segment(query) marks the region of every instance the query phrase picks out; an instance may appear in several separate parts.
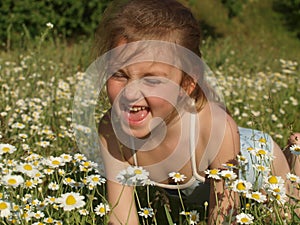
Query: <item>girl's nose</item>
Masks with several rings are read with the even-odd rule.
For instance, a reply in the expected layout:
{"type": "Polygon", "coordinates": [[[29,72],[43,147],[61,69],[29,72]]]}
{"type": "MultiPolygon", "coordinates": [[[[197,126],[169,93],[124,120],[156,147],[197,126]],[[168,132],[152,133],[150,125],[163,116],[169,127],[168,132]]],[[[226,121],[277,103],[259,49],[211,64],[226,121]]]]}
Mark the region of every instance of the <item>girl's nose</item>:
{"type": "Polygon", "coordinates": [[[123,96],[129,101],[134,101],[140,99],[142,95],[141,90],[141,86],[139,80],[136,80],[129,82],[125,87],[123,91],[123,96]]]}

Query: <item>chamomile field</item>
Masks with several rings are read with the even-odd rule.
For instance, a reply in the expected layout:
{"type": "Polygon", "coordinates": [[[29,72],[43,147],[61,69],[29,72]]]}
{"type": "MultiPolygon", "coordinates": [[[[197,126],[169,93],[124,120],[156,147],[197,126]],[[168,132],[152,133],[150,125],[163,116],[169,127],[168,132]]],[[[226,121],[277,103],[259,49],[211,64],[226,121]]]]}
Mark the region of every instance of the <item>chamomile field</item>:
{"type": "MultiPolygon", "coordinates": [[[[83,39],[71,44],[55,38],[47,38],[52,28],[49,23],[41,37],[31,41],[24,47],[2,50],[0,56],[0,223],[4,225],[17,224],[28,225],[57,224],[108,224],[110,213],[113,213],[114,206],[108,204],[106,196],[106,180],[100,173],[96,160],[88,157],[78,147],[74,131],[78,129],[87,136],[91,135],[91,129],[80,124],[75,124],[73,117],[74,100],[77,86],[84,77],[86,69],[92,61],[90,54],[92,43],[90,39],[83,39]]],[[[202,47],[203,57],[217,81],[227,107],[239,126],[262,130],[270,134],[283,149],[286,145],[288,138],[292,132],[300,131],[300,61],[296,53],[289,55],[284,51],[268,51],[261,54],[250,46],[240,47],[247,39],[241,39],[239,43],[227,38],[218,41],[208,38],[203,40],[202,47]]],[[[238,157],[239,166],[225,165],[226,170],[213,169],[205,171],[208,177],[216,182],[222,178],[232,198],[239,198],[236,213],[230,211],[225,217],[228,224],[299,224],[300,220],[296,212],[300,207],[300,178],[292,172],[283,177],[274,176],[271,172],[270,167],[273,157],[261,147],[266,143],[263,136],[257,142],[258,146],[245,146],[246,150],[251,152],[254,161],[261,162],[251,168],[262,183],[260,185],[249,183],[247,177],[239,176],[237,172],[245,170],[248,162],[242,157],[238,157]],[[294,190],[289,194],[286,190],[286,186],[294,190]]],[[[156,224],[161,225],[182,224],[207,224],[208,202],[194,207],[186,207],[179,197],[177,205],[161,190],[152,185],[147,172],[141,167],[131,166],[124,171],[117,177],[120,182],[126,184],[130,183],[136,185],[136,201],[140,223],[144,225],[156,224]]],[[[95,101],[89,103],[95,106],[94,118],[96,125],[109,107],[106,97],[101,96],[95,101]]],[[[287,149],[300,161],[300,145],[293,145],[287,149]]],[[[177,183],[184,181],[184,175],[175,171],[169,175],[177,183]]]]}

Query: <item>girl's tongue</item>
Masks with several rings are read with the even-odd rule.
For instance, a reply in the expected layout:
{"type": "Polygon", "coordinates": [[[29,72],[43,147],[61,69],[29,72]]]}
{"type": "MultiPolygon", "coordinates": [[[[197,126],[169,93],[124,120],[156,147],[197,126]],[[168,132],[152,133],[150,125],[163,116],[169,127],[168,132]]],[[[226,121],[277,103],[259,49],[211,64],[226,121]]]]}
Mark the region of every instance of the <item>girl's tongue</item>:
{"type": "Polygon", "coordinates": [[[133,108],[127,112],[127,116],[129,121],[131,121],[136,122],[141,121],[146,118],[146,117],[148,113],[148,109],[145,107],[136,107],[134,108],[133,108]]]}

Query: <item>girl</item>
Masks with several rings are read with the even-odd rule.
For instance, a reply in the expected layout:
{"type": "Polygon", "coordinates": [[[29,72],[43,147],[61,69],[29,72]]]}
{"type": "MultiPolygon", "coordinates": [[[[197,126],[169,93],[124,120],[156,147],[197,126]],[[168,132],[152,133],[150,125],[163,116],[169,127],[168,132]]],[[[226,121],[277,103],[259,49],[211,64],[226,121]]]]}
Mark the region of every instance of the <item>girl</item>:
{"type": "MultiPolygon", "coordinates": [[[[101,152],[104,162],[107,181],[108,199],[110,204],[114,207],[110,216],[110,224],[127,224],[134,225],[138,224],[138,218],[137,209],[134,203],[134,187],[117,182],[127,177],[122,172],[127,166],[135,165],[135,174],[148,176],[154,184],[167,190],[180,188],[185,195],[194,197],[198,190],[197,199],[201,197],[201,190],[210,190],[202,198],[209,199],[209,218],[210,224],[220,224],[227,213],[235,207],[235,203],[224,188],[223,181],[209,184],[209,180],[205,179],[205,170],[216,168],[221,169],[228,165],[235,165],[237,156],[241,152],[250,162],[250,156],[246,149],[250,146],[259,146],[275,156],[273,163],[274,173],[283,176],[289,172],[288,165],[279,147],[274,143],[269,135],[261,132],[237,127],[235,122],[226,111],[220,96],[210,85],[205,75],[207,69],[200,58],[200,36],[199,25],[188,8],[173,0],[129,0],[115,2],[106,12],[96,34],[97,44],[95,50],[97,57],[105,53],[106,71],[106,89],[111,106],[100,122],[99,129],[101,144],[101,152]]],[[[252,177],[252,182],[256,182],[252,174],[246,171],[248,177],[252,177]]]]}

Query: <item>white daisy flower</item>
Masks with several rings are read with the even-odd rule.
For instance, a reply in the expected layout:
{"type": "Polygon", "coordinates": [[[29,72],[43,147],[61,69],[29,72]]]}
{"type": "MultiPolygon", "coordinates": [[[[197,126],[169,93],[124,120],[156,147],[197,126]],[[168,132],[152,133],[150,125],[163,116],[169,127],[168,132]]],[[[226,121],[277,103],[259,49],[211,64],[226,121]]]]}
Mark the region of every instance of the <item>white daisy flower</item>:
{"type": "Polygon", "coordinates": [[[286,178],[292,182],[293,183],[300,183],[300,177],[289,172],[286,176],[286,178]]]}
{"type": "Polygon", "coordinates": [[[32,177],[36,177],[34,176],[39,172],[35,167],[35,166],[30,163],[20,163],[20,164],[16,166],[17,171],[18,171],[32,178],[32,177]]]}
{"type": "Polygon", "coordinates": [[[71,185],[75,183],[76,181],[73,179],[69,177],[65,177],[63,180],[63,183],[66,185],[71,185]]]}
{"type": "Polygon", "coordinates": [[[49,189],[54,191],[55,190],[59,190],[59,186],[56,182],[52,182],[50,183],[49,183],[48,187],[49,189]]]}
{"type": "Polygon", "coordinates": [[[266,196],[259,192],[254,192],[250,193],[247,193],[246,196],[247,198],[252,199],[260,203],[265,202],[267,200],[266,196]]]}
{"type": "Polygon", "coordinates": [[[189,214],[190,221],[190,225],[197,225],[200,220],[199,215],[199,214],[196,210],[192,210],[191,212],[190,210],[190,216],[189,214]]]}
{"type": "Polygon", "coordinates": [[[9,202],[0,200],[0,217],[2,218],[7,217],[11,215],[11,204],[9,202]]]}
{"type": "Polygon", "coordinates": [[[284,185],[284,180],[279,176],[272,176],[274,175],[266,177],[265,176],[264,182],[265,180],[265,186],[268,187],[272,185],[284,185]]]}
{"type": "Polygon", "coordinates": [[[237,178],[237,174],[231,170],[222,170],[220,173],[220,175],[224,178],[228,180],[233,180],[237,178]]]}
{"type": "Polygon", "coordinates": [[[173,179],[175,183],[176,181],[176,183],[183,182],[186,178],[186,176],[182,174],[181,174],[178,172],[171,172],[170,174],[169,172],[169,177],[173,179]]]}
{"type": "Polygon", "coordinates": [[[87,182],[90,184],[95,185],[93,186],[104,184],[106,181],[106,179],[101,177],[100,175],[91,175],[87,177],[86,178],[87,182]]]}
{"type": "Polygon", "coordinates": [[[146,218],[151,217],[155,214],[154,213],[152,208],[150,208],[144,207],[146,208],[141,208],[139,212],[138,213],[140,216],[146,218]]]}
{"type": "Polygon", "coordinates": [[[40,141],[36,143],[37,145],[42,147],[45,148],[49,146],[50,146],[50,142],[48,141],[40,141]]]}
{"type": "Polygon", "coordinates": [[[233,191],[240,193],[246,193],[252,188],[252,184],[249,182],[244,180],[238,179],[240,180],[235,180],[232,185],[233,187],[233,191]]]}
{"type": "Polygon", "coordinates": [[[64,166],[65,164],[64,160],[60,157],[57,157],[51,156],[47,159],[45,159],[44,164],[47,165],[52,168],[57,168],[61,166],[64,166]]]}
{"type": "Polygon", "coordinates": [[[72,157],[70,154],[65,154],[65,153],[61,155],[60,154],[60,158],[62,158],[64,162],[71,162],[73,158],[72,157]]]}
{"type": "Polygon", "coordinates": [[[6,175],[2,177],[2,183],[5,185],[10,186],[15,188],[24,183],[24,180],[22,176],[18,175],[6,175]]]}
{"type": "Polygon", "coordinates": [[[148,177],[149,173],[141,167],[133,166],[128,166],[127,169],[120,171],[116,178],[118,182],[124,185],[138,185],[144,180],[148,179],[148,177]]]}
{"type": "Polygon", "coordinates": [[[254,169],[258,172],[262,173],[266,173],[270,172],[270,168],[266,166],[259,164],[254,164],[256,165],[252,165],[254,169]]]}
{"type": "Polygon", "coordinates": [[[218,169],[210,169],[212,170],[206,169],[208,170],[204,171],[206,175],[207,173],[208,177],[208,178],[212,178],[216,180],[220,180],[222,178],[218,175],[220,175],[220,170],[218,169]]]}
{"type": "Polygon", "coordinates": [[[28,189],[31,189],[36,187],[36,183],[31,179],[30,180],[26,180],[24,183],[24,187],[28,189]]]}
{"type": "Polygon", "coordinates": [[[250,214],[240,213],[242,214],[238,214],[236,217],[237,222],[240,224],[251,224],[253,223],[254,217],[250,214]]]}
{"type": "Polygon", "coordinates": [[[25,126],[23,123],[15,122],[17,123],[12,124],[11,127],[14,128],[22,129],[26,127],[25,126]]]}
{"type": "Polygon", "coordinates": [[[79,212],[79,214],[85,216],[89,214],[89,211],[85,209],[80,209],[79,212]]]}
{"type": "Polygon", "coordinates": [[[84,196],[82,196],[78,193],[70,192],[71,193],[67,193],[60,195],[62,196],[56,199],[56,203],[60,204],[60,208],[61,207],[66,211],[70,211],[74,209],[83,207],[85,204],[84,200],[84,196]]]}
{"type": "Polygon", "coordinates": [[[0,144],[0,155],[2,155],[6,153],[9,153],[10,154],[16,151],[17,150],[15,146],[8,144],[0,144]]]}
{"type": "Polygon", "coordinates": [[[95,207],[94,212],[101,217],[107,214],[110,210],[110,208],[108,204],[100,203],[99,205],[95,207]]]}
{"type": "Polygon", "coordinates": [[[300,155],[300,146],[295,144],[291,146],[289,147],[291,148],[289,148],[292,154],[299,155],[300,155]]]}
{"type": "Polygon", "coordinates": [[[244,165],[248,164],[248,159],[245,157],[241,155],[237,155],[237,158],[239,165],[243,166],[244,165]]]}

